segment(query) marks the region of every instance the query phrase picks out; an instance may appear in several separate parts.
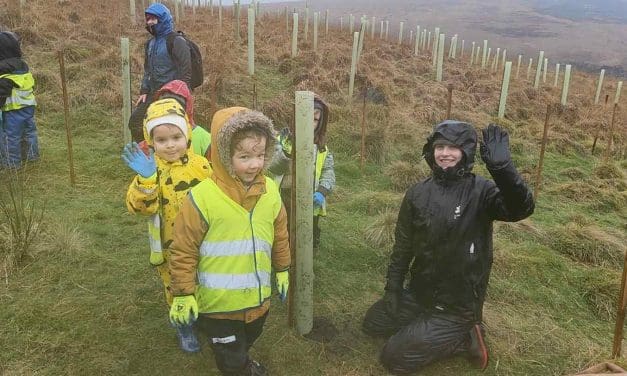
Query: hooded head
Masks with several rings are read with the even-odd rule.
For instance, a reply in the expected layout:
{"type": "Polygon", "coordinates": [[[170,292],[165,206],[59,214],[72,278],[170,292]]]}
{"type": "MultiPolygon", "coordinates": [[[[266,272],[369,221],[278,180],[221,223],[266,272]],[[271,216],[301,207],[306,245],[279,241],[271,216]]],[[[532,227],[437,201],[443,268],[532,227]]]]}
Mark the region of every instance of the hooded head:
{"type": "Polygon", "coordinates": [[[15,33],[8,31],[0,32],[0,60],[3,60],[11,58],[22,58],[22,53],[20,45],[19,38],[15,33]]]}
{"type": "Polygon", "coordinates": [[[152,34],[160,37],[165,36],[169,34],[174,31],[174,24],[172,16],[168,8],[160,3],[152,3],[145,11],[146,15],[150,14],[156,17],[158,21],[157,24],[149,27],[147,25],[147,30],[152,34]]]}
{"type": "Polygon", "coordinates": [[[460,161],[456,166],[447,169],[447,171],[453,169],[456,175],[463,175],[470,172],[474,164],[474,160],[477,141],[477,135],[475,130],[472,125],[464,122],[453,120],[447,120],[436,125],[432,134],[428,136],[427,141],[423,148],[423,156],[432,170],[436,173],[443,171],[435,162],[434,151],[434,145],[452,145],[461,149],[462,153],[462,157],[460,161]]]}
{"type": "Polygon", "coordinates": [[[191,153],[191,141],[192,133],[191,126],[184,109],[178,101],[172,98],[168,98],[155,101],[149,105],[144,118],[144,136],[149,146],[154,147],[153,134],[156,127],[165,124],[170,124],[178,128],[186,139],[186,150],[180,157],[181,161],[185,163],[188,158],[188,154],[191,153]]]}
{"type": "Polygon", "coordinates": [[[314,142],[317,146],[319,151],[326,151],[326,138],[327,128],[329,117],[329,106],[321,97],[316,94],[314,97],[314,110],[320,110],[320,117],[316,128],[314,132],[314,142]]]}
{"type": "Polygon", "coordinates": [[[193,117],[194,100],[190,90],[185,82],[180,80],[173,80],[163,85],[155,94],[155,99],[170,98],[176,99],[181,105],[185,107],[185,111],[192,127],[196,126],[193,117]]]}
{"type": "Polygon", "coordinates": [[[214,114],[211,126],[212,145],[211,150],[211,156],[213,172],[212,178],[224,189],[225,186],[232,187],[243,186],[235,174],[231,161],[232,153],[232,140],[236,134],[250,130],[254,130],[265,135],[266,139],[264,170],[266,169],[273,158],[276,136],[273,125],[271,120],[260,112],[241,107],[232,107],[218,111],[214,114]]]}

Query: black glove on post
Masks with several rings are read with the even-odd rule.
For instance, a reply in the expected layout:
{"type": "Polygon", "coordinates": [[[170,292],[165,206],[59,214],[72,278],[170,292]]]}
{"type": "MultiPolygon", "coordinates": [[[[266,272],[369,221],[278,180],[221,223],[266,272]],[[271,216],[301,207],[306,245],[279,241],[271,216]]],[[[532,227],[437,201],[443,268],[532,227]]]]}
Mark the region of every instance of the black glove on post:
{"type": "Polygon", "coordinates": [[[386,291],[383,297],[383,302],[385,303],[385,307],[388,314],[394,319],[398,319],[399,308],[400,294],[399,292],[391,291],[386,291]]]}
{"type": "Polygon", "coordinates": [[[511,157],[509,149],[509,136],[506,130],[495,124],[489,124],[482,132],[483,140],[480,145],[480,152],[482,159],[489,169],[497,170],[506,167],[511,161],[511,157]]]}

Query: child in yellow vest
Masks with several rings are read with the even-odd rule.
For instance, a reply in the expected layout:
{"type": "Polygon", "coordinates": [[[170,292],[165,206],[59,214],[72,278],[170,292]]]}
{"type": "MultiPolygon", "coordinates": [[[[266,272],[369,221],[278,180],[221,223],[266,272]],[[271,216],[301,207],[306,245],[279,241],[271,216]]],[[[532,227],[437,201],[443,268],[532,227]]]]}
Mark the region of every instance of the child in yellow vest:
{"type": "MultiPolygon", "coordinates": [[[[168,248],[172,241],[173,234],[172,230],[174,219],[188,191],[211,174],[211,169],[208,162],[204,157],[194,154],[191,145],[191,126],[183,107],[173,98],[155,101],[148,107],[144,123],[144,135],[151,149],[148,156],[134,143],[126,144],[122,157],[128,167],[137,173],[128,190],[126,200],[127,207],[130,213],[152,216],[149,231],[151,250],[150,261],[156,268],[164,284],[167,304],[172,305],[172,295],[170,291],[170,274],[167,263],[169,256],[168,248]]],[[[199,345],[191,326],[176,326],[181,348],[187,352],[199,351],[199,345]]]]}
{"type": "Polygon", "coordinates": [[[273,268],[276,273],[276,282],[282,301],[287,297],[290,256],[286,214],[278,188],[273,180],[264,176],[263,172],[271,160],[276,140],[272,123],[264,114],[241,107],[234,107],[218,111],[213,117],[211,155],[213,175],[191,190],[175,221],[173,242],[170,250],[171,290],[175,298],[170,311],[170,320],[182,325],[196,319],[200,331],[208,336],[218,368],[225,375],[266,375],[266,368],[249,357],[248,350],[260,335],[269,309],[271,290],[270,276],[273,268]]]}

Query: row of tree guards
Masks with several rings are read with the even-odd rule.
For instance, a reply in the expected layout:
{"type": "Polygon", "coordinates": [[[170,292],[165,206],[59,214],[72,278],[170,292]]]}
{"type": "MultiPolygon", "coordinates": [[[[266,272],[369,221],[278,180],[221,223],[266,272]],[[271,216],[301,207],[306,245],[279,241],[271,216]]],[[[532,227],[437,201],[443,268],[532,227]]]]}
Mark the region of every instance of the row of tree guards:
{"type": "MultiPolygon", "coordinates": [[[[291,239],[295,257],[290,292],[289,318],[299,334],[307,334],[313,329],[313,263],[312,214],[313,210],[311,198],[313,194],[313,131],[310,126],[313,115],[313,93],[298,91],[295,96],[295,116],[293,169],[295,173],[292,192],[291,239]]],[[[498,118],[504,118],[508,91],[513,63],[506,60],[508,50],[497,48],[494,57],[485,39],[482,47],[473,42],[469,57],[469,66],[481,64],[481,69],[488,69],[493,73],[503,69],[503,78],[498,113],[498,118]]],[[[436,27],[433,34],[417,25],[415,35],[412,29],[409,35],[410,45],[413,40],[414,55],[418,56],[421,51],[430,51],[436,80],[442,81],[446,36],[436,27]]],[[[365,16],[361,18],[359,30],[354,30],[354,16],[349,15],[349,29],[353,38],[348,94],[349,101],[353,99],[355,76],[366,37],[375,38],[375,16],[369,21],[365,16]]],[[[131,112],[131,98],[129,54],[129,38],[121,38],[122,55],[123,129],[125,140],[130,140],[130,134],[126,126],[131,112]]],[[[253,80],[253,107],[256,107],[255,72],[255,22],[260,6],[254,1],[247,9],[248,33],[248,73],[253,80]]],[[[534,196],[539,196],[545,150],[548,138],[550,118],[555,111],[555,105],[547,105],[540,155],[535,177],[534,196]]],[[[284,11],[287,33],[291,32],[291,57],[298,57],[299,13],[293,11],[291,31],[287,6],[284,11]]],[[[540,51],[537,61],[533,87],[537,89],[546,82],[548,59],[544,57],[544,51],[540,51]]],[[[617,86],[605,158],[610,158],[614,126],[622,85],[622,80],[617,86]]],[[[366,107],[367,87],[363,95],[360,165],[363,170],[365,162],[366,107]]],[[[450,60],[464,57],[465,40],[461,40],[461,48],[458,55],[458,36],[454,34],[449,45],[448,56],[450,60]]],[[[624,274],[617,324],[621,329],[620,339],[622,340],[622,323],[624,319],[627,296],[625,286],[627,282],[624,274]]],[[[566,65],[560,105],[566,105],[572,70],[571,65],[566,65]]],[[[318,51],[318,29],[321,18],[319,12],[313,12],[313,51],[318,51]]],[[[240,38],[240,0],[234,2],[233,16],[235,20],[234,36],[240,38]]],[[[389,21],[380,21],[379,38],[385,40],[389,38],[389,21]]],[[[454,85],[448,84],[446,119],[450,118],[454,85]]],[[[304,39],[308,40],[310,14],[308,6],[304,13],[304,39]]],[[[605,70],[602,70],[595,95],[597,105],[602,88],[605,70]]],[[[404,45],[404,23],[400,22],[397,44],[404,45]]],[[[193,6],[209,6],[213,15],[213,0],[200,0],[193,6]]],[[[556,64],[553,87],[558,87],[560,64],[556,64]]],[[[181,1],[174,1],[176,18],[184,13],[179,8],[181,1]]],[[[222,27],[222,0],[218,4],[219,27],[222,27]]],[[[519,77],[522,55],[518,55],[515,78],[519,77]]],[[[329,10],[325,14],[325,36],[329,31],[329,10]]],[[[533,59],[529,59],[526,78],[530,77],[533,59]]],[[[343,17],[340,17],[340,31],[344,30],[343,17]]],[[[617,356],[616,344],[618,340],[615,335],[615,348],[612,355],[617,356]]],[[[68,125],[68,143],[71,141],[68,125]]],[[[132,10],[135,2],[130,0],[132,10]]],[[[606,105],[609,98],[607,94],[606,105]]]]}

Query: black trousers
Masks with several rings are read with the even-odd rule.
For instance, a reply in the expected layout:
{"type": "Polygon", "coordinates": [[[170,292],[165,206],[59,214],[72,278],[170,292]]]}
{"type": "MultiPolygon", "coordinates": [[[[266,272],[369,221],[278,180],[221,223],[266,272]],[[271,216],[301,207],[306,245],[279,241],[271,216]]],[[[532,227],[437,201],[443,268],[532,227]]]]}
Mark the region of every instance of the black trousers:
{"type": "Polygon", "coordinates": [[[153,101],[153,93],[148,93],[145,102],[139,104],[132,112],[130,117],[128,126],[131,133],[132,139],[133,141],[138,143],[144,140],[143,125],[143,121],[149,106],[153,101]]]}
{"type": "Polygon", "coordinates": [[[218,368],[223,375],[233,376],[242,374],[250,360],[248,353],[250,348],[261,334],[268,312],[266,314],[253,322],[247,323],[243,321],[223,319],[215,319],[200,315],[197,324],[198,329],[202,334],[207,335],[218,368]]]}
{"type": "Polygon", "coordinates": [[[404,291],[399,302],[399,313],[397,318],[391,317],[387,311],[385,303],[381,299],[368,308],[362,327],[363,331],[368,335],[389,338],[380,353],[380,361],[387,370],[394,374],[403,374],[412,373],[438,360],[467,352],[470,342],[470,331],[475,323],[472,314],[461,314],[437,308],[426,309],[420,306],[409,291],[404,291]]]}

